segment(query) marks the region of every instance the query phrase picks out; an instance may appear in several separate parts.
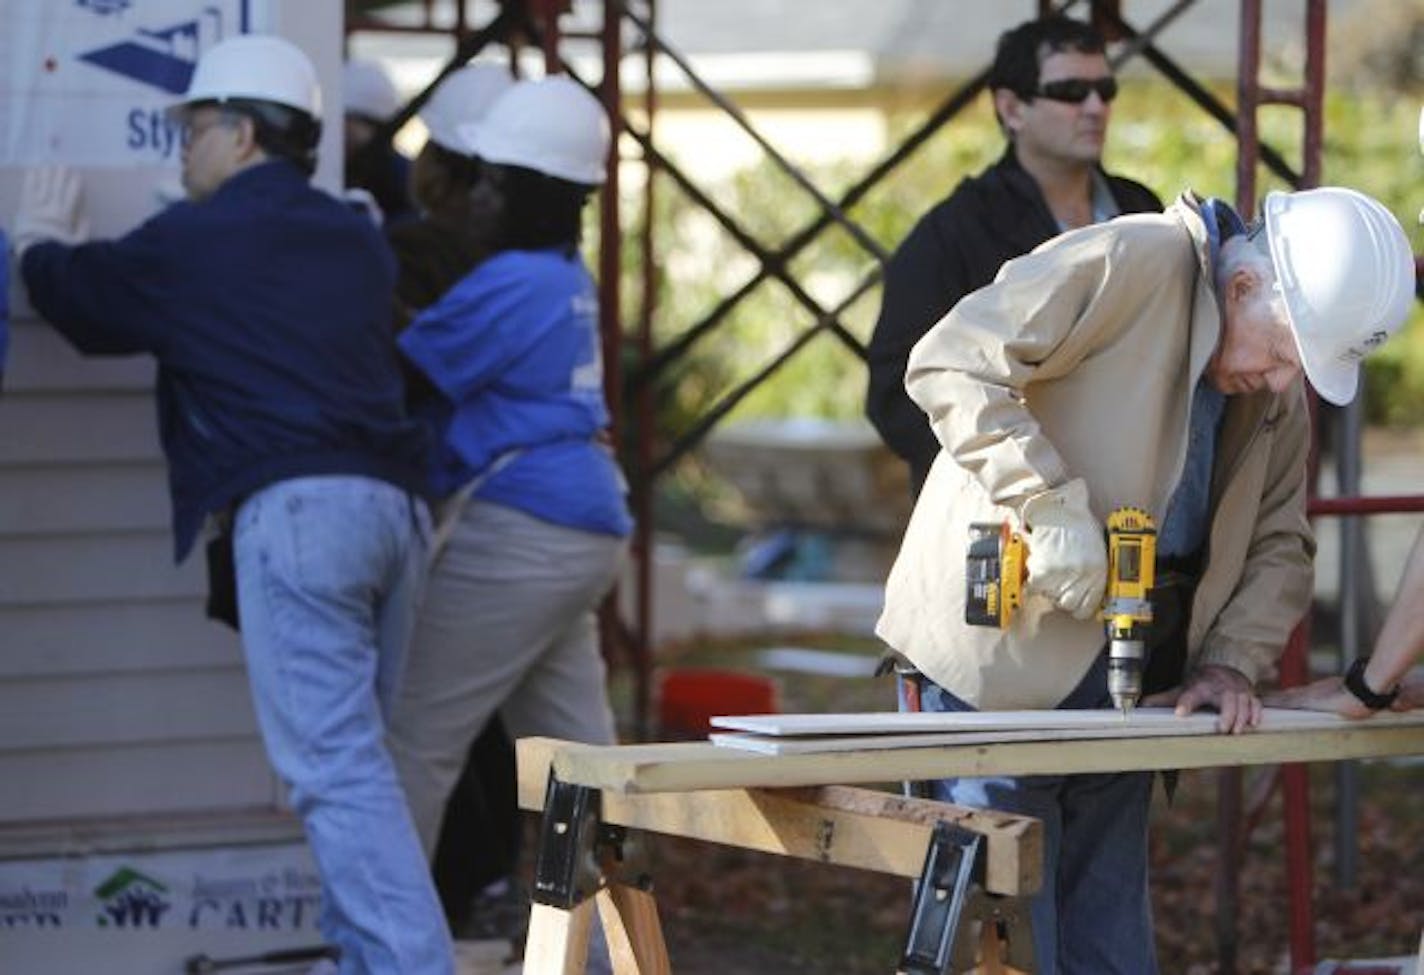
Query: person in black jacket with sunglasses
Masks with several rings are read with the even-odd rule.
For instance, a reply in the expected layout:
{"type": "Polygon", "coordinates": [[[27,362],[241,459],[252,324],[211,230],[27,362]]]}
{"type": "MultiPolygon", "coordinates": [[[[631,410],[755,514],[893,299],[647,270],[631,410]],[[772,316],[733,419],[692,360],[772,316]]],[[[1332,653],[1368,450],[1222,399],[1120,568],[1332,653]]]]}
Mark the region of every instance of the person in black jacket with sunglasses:
{"type": "Polygon", "coordinates": [[[1104,172],[1100,160],[1117,83],[1105,58],[1103,37],[1086,22],[1056,16],[1027,21],[1001,35],[988,81],[997,118],[1009,144],[1001,159],[976,177],[968,178],[920,220],[886,265],[881,313],[868,348],[869,378],[866,413],[886,444],[909,464],[913,491],[917,496],[939,447],[923,412],[907,397],[903,382],[910,349],[961,297],[989,283],[1006,260],[1022,255],[1056,234],[1126,213],[1162,210],[1160,200],[1144,185],[1104,172]]]}

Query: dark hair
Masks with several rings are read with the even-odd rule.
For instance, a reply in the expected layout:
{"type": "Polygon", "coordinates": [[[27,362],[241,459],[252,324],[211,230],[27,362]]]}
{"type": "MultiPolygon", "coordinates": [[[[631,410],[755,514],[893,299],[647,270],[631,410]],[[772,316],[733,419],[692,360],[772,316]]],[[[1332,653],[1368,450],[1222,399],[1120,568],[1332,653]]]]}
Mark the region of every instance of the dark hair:
{"type": "Polygon", "coordinates": [[[322,128],[321,121],[298,109],[268,101],[251,99],[228,99],[211,104],[226,114],[249,119],[254,125],[254,140],[267,155],[288,160],[295,164],[309,177],[314,173],[317,165],[317,148],[322,128]]]}
{"type": "Polygon", "coordinates": [[[571,254],[576,251],[581,238],[581,212],[594,187],[587,184],[572,182],[520,166],[485,163],[482,171],[499,193],[502,203],[496,242],[496,250],[528,250],[561,247],[571,254]]]}
{"type": "Polygon", "coordinates": [[[432,140],[427,142],[412,164],[410,175],[410,192],[418,207],[429,215],[462,213],[467,210],[470,190],[480,181],[482,165],[479,160],[447,149],[432,140]]]}
{"type": "Polygon", "coordinates": [[[998,40],[995,57],[986,83],[990,91],[1008,89],[1023,98],[1032,98],[1039,85],[1041,60],[1047,54],[1071,51],[1087,54],[1102,54],[1105,49],[1104,38],[1094,27],[1083,21],[1060,16],[1050,16],[1025,22],[1003,33],[998,40]]]}

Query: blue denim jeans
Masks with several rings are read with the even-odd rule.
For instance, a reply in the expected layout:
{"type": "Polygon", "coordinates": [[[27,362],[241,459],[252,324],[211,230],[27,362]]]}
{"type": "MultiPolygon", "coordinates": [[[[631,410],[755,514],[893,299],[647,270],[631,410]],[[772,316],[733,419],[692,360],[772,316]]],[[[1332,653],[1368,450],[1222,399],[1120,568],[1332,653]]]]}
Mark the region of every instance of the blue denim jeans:
{"type": "MultiPolygon", "coordinates": [[[[1044,824],[1043,889],[1032,899],[1031,912],[1037,975],[1156,975],[1157,969],[1149,892],[1147,828],[1153,773],[1124,773],[945,779],[933,782],[933,797],[954,804],[1032,815],[1044,824]]],[[[1101,656],[1077,688],[1058,707],[1065,709],[1112,707],[1106,686],[1105,656],[1101,656]]],[[[922,676],[921,705],[924,711],[953,712],[975,709],[922,676]]]]}
{"type": "Polygon", "coordinates": [[[428,868],[384,741],[386,715],[397,691],[423,575],[429,520],[424,505],[386,482],[351,475],[289,479],[256,492],[240,506],[235,520],[234,545],[243,640],[256,713],[270,761],[290,789],[290,802],[301,817],[323,884],[322,932],[342,950],[341,975],[452,975],[452,947],[428,868]]]}

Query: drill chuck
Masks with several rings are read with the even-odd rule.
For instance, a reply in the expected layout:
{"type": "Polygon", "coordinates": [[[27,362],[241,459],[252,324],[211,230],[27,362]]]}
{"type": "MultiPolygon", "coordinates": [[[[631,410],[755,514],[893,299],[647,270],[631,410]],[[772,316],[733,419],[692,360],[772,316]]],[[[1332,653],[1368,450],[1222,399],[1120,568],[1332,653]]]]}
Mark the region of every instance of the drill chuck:
{"type": "Polygon", "coordinates": [[[1125,715],[1137,705],[1142,695],[1142,681],[1145,656],[1145,643],[1139,639],[1113,639],[1109,643],[1107,682],[1113,705],[1125,715]]]}

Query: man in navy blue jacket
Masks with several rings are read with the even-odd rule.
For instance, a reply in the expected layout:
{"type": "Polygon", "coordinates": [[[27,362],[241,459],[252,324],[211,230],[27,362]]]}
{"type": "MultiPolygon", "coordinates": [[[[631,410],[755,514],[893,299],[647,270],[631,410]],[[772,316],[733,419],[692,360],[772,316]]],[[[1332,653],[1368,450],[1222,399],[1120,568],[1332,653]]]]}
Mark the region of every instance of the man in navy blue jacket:
{"type": "Polygon", "coordinates": [[[36,309],[84,354],[152,354],[157,358],[159,428],[169,467],[176,557],[187,556],[206,518],[230,519],[239,616],[255,707],[270,759],[290,788],[323,880],[322,933],[342,950],[342,974],[449,975],[454,966],[443,916],[383,739],[384,717],[401,673],[424,562],[428,513],[417,493],[422,482],[422,437],[403,412],[401,383],[388,323],[395,263],[371,222],[309,185],[321,126],[315,69],[300,49],[276,37],[246,36],[224,41],[203,55],[178,114],[186,128],[183,179],[190,201],[169,208],[120,240],[82,243],[78,177],[61,169],[28,173],[14,232],[24,280],[36,309]]]}

